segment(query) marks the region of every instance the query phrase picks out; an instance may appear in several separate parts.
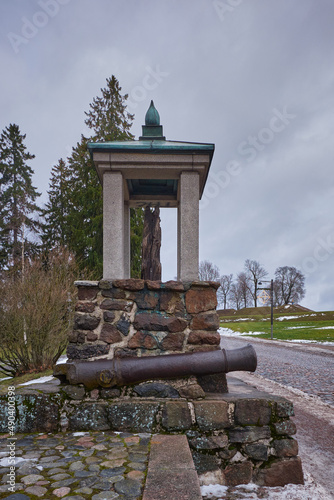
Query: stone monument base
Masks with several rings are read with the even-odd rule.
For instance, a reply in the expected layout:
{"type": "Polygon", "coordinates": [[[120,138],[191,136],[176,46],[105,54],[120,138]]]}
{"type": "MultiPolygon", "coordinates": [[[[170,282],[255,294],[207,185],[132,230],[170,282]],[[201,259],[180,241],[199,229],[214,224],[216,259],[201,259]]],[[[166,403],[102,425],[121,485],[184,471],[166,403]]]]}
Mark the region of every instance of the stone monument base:
{"type": "MultiPolygon", "coordinates": [[[[179,380],[174,387],[167,381],[151,381],[121,388],[87,390],[84,386],[63,385],[57,380],[50,384],[37,384],[16,390],[16,433],[72,431],[118,431],[138,433],[186,434],[198,474],[203,482],[208,480],[227,485],[254,483],[267,486],[283,486],[288,483],[303,484],[303,476],[297,441],[292,437],[297,430],[290,417],[294,415],[292,403],[284,398],[260,392],[236,378],[228,376],[230,393],[198,393],[198,384],[191,377],[184,379],[183,387],[179,380]]],[[[8,409],[7,396],[4,388],[0,397],[0,432],[7,432],[8,409]]]]}

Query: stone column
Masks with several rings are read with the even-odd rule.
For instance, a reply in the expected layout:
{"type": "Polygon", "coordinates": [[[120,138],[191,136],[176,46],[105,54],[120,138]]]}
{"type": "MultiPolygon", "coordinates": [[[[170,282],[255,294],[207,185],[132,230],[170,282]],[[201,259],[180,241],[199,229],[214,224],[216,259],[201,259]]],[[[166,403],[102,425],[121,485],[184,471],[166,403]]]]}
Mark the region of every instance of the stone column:
{"type": "Polygon", "coordinates": [[[199,264],[199,174],[196,172],[182,172],[180,176],[180,194],[178,210],[178,280],[185,281],[194,281],[198,280],[199,264]]]}
{"type": "Polygon", "coordinates": [[[130,211],[129,204],[125,201],[124,208],[124,278],[127,279],[131,277],[130,252],[130,211]]]}
{"type": "Polygon", "coordinates": [[[122,174],[119,172],[106,171],[103,176],[103,279],[125,279],[124,251],[124,187],[122,174]]]}

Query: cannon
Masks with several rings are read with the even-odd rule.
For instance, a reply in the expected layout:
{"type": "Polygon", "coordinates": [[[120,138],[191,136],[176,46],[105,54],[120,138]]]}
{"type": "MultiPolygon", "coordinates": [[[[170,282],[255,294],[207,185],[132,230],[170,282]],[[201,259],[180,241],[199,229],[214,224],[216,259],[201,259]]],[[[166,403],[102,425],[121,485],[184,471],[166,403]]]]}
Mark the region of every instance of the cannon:
{"type": "Polygon", "coordinates": [[[66,377],[69,384],[84,384],[87,388],[92,389],[100,386],[105,387],[121,386],[133,383],[137,383],[153,379],[168,379],[193,375],[197,376],[231,372],[232,371],[246,371],[255,372],[257,364],[257,358],[256,353],[252,345],[248,344],[244,347],[230,350],[220,349],[214,351],[176,354],[145,357],[103,359],[91,361],[76,361],[68,362],[64,365],[57,365],[54,375],[62,380],[66,377]]]}

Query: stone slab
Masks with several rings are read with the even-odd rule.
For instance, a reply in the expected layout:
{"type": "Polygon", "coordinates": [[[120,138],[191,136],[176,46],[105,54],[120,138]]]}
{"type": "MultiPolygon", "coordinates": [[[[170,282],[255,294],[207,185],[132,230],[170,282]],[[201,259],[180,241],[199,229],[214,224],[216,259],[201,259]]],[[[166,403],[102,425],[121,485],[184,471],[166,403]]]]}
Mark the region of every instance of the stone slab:
{"type": "Polygon", "coordinates": [[[188,500],[202,500],[199,482],[186,436],[178,436],[156,435],[152,436],[147,478],[143,498],[143,500],[165,500],[167,491],[169,499],[188,500]]]}

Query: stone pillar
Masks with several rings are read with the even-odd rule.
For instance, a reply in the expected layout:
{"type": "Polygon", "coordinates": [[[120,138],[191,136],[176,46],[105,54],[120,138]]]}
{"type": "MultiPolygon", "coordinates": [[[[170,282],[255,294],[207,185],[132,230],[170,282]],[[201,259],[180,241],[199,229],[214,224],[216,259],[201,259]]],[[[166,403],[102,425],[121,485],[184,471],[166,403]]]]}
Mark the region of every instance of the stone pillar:
{"type": "Polygon", "coordinates": [[[119,172],[105,171],[103,178],[103,275],[104,279],[123,279],[125,276],[124,253],[124,187],[122,174],[119,172]]]}
{"type": "Polygon", "coordinates": [[[124,208],[124,278],[127,279],[131,277],[130,250],[130,211],[129,204],[125,201],[124,208]]]}
{"type": "Polygon", "coordinates": [[[194,281],[198,280],[199,264],[199,174],[192,171],[190,172],[182,172],[180,176],[180,194],[178,212],[178,280],[185,281],[194,281]]]}

